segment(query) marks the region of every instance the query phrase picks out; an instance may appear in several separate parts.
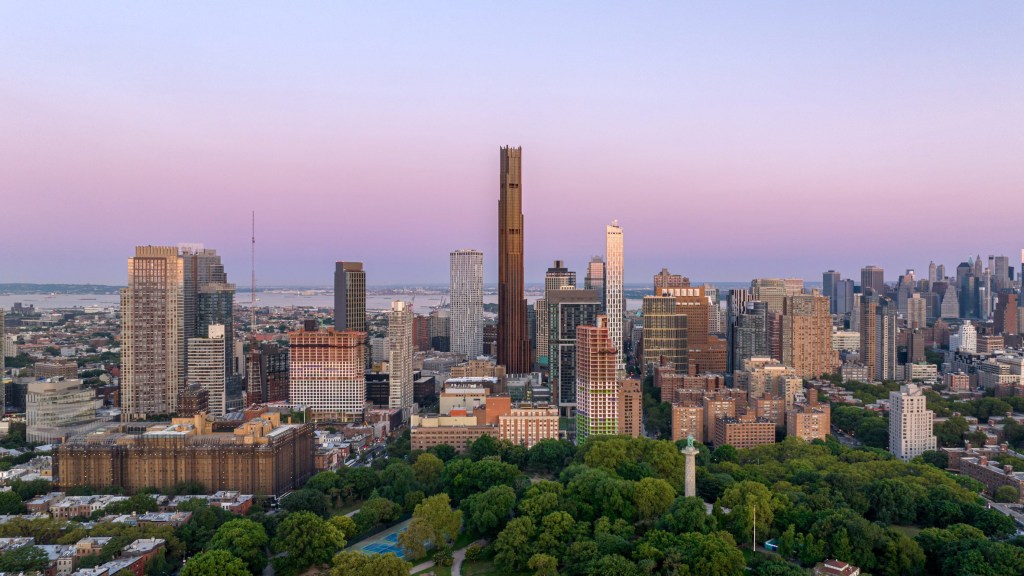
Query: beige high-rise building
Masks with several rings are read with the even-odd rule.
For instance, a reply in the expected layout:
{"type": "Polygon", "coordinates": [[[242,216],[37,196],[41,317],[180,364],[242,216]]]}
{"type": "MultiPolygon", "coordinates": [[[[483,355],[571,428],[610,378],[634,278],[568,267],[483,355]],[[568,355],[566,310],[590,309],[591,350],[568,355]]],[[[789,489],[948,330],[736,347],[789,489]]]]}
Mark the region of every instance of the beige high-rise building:
{"type": "Polygon", "coordinates": [[[188,343],[187,361],[188,369],[188,384],[195,383],[208,392],[208,413],[219,416],[225,414],[227,401],[226,393],[225,334],[225,326],[217,324],[207,326],[209,337],[203,338],[189,338],[188,343]]]}
{"type": "Polygon", "coordinates": [[[743,361],[742,369],[734,372],[734,388],[746,392],[749,400],[761,398],[768,394],[785,399],[786,406],[790,406],[793,402],[795,393],[801,389],[803,384],[803,379],[796,374],[796,370],[770,358],[764,357],[756,357],[743,361]]]}
{"type": "Polygon", "coordinates": [[[815,289],[811,294],[788,296],[784,301],[782,340],[782,348],[783,364],[794,368],[797,375],[806,378],[817,378],[826,374],[832,374],[839,365],[838,353],[832,348],[832,323],[829,298],[823,296],[815,289]]]}
{"type": "Polygon", "coordinates": [[[616,401],[617,385],[617,352],[612,342],[607,317],[599,315],[596,326],[578,326],[577,331],[576,355],[577,361],[576,375],[577,379],[577,442],[581,443],[592,435],[613,435],[619,433],[618,410],[616,401]]]}
{"type": "Polygon", "coordinates": [[[768,306],[768,312],[781,314],[783,310],[784,302],[786,295],[786,285],[784,279],[772,278],[761,278],[751,280],[751,299],[754,301],[760,301],[765,302],[768,306]]]}
{"type": "Polygon", "coordinates": [[[122,364],[121,397],[122,419],[126,421],[143,420],[151,416],[175,413],[177,406],[177,395],[184,385],[185,369],[185,341],[184,262],[177,247],[140,246],[136,248],[135,256],[128,259],[128,284],[121,292],[122,334],[122,364]]]}
{"type": "Polygon", "coordinates": [[[927,327],[927,301],[921,297],[920,293],[915,292],[907,301],[908,326],[911,330],[916,329],[922,329],[927,327]]]}
{"type": "Polygon", "coordinates": [[[608,330],[612,343],[616,350],[617,371],[624,372],[625,368],[625,360],[623,344],[623,325],[625,313],[624,284],[624,255],[623,232],[616,219],[606,229],[606,312],[608,323],[608,330]]]}
{"type": "Polygon", "coordinates": [[[890,392],[889,442],[891,454],[902,460],[908,461],[928,450],[935,450],[937,445],[936,437],[933,432],[933,421],[934,413],[926,408],[926,399],[919,387],[913,384],[901,386],[900,391],[890,392]]]}
{"type": "Polygon", "coordinates": [[[861,346],[860,353],[861,361],[867,368],[869,382],[877,379],[876,373],[877,351],[877,309],[878,301],[877,297],[862,298],[859,307],[859,326],[861,346]]]}
{"type": "Polygon", "coordinates": [[[365,332],[327,330],[302,330],[289,333],[289,397],[292,402],[309,406],[315,418],[325,418],[352,421],[361,420],[366,400],[365,375],[365,332]]]}
{"type": "Polygon", "coordinates": [[[794,296],[803,294],[804,290],[804,280],[796,278],[787,278],[783,280],[786,296],[794,296]]]}
{"type": "Polygon", "coordinates": [[[688,328],[688,317],[678,312],[675,297],[667,296],[647,296],[643,298],[642,310],[644,321],[642,333],[642,344],[643,360],[641,368],[645,376],[660,364],[660,360],[663,356],[674,366],[675,370],[683,374],[687,373],[688,328]]]}
{"type": "Polygon", "coordinates": [[[413,402],[413,333],[412,329],[413,317],[411,305],[403,301],[393,301],[389,312],[387,335],[390,386],[389,401],[389,409],[401,409],[406,420],[411,413],[413,402]]]}
{"type": "Polygon", "coordinates": [[[642,417],[642,392],[640,380],[635,379],[626,379],[618,382],[618,418],[619,434],[637,438],[641,436],[643,424],[642,417]]]}

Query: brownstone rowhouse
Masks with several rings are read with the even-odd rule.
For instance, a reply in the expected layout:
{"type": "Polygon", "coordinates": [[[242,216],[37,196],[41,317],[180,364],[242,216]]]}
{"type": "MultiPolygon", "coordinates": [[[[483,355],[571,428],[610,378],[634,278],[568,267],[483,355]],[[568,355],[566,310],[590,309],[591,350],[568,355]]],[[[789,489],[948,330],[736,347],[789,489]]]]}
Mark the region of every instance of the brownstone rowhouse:
{"type": "Polygon", "coordinates": [[[122,487],[132,494],[146,486],[166,490],[179,482],[198,482],[210,493],[221,490],[232,490],[249,494],[276,495],[301,487],[314,472],[314,444],[312,424],[281,425],[277,414],[265,414],[239,426],[232,433],[214,433],[211,422],[201,414],[193,418],[177,418],[170,424],[154,425],[141,434],[130,434],[119,431],[75,437],[58,448],[54,472],[59,490],[65,490],[73,486],[122,487]]]}

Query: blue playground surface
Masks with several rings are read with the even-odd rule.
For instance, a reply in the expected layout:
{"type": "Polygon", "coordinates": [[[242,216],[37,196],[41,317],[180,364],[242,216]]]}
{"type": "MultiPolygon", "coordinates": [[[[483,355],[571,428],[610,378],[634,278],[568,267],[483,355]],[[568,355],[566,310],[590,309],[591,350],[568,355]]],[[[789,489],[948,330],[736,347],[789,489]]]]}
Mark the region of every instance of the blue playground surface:
{"type": "Polygon", "coordinates": [[[388,531],[376,535],[357,547],[357,549],[365,553],[372,554],[384,554],[393,553],[400,558],[404,558],[404,550],[397,543],[398,535],[406,530],[409,521],[406,521],[392,528],[388,531]]]}

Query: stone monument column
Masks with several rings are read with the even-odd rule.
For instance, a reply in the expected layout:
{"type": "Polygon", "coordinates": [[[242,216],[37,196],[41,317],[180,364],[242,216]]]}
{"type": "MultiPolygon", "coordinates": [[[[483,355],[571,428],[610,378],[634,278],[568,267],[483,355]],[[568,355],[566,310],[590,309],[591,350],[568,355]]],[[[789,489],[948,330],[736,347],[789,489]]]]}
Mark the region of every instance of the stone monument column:
{"type": "Polygon", "coordinates": [[[687,446],[681,451],[685,457],[685,482],[684,497],[696,497],[696,466],[695,457],[699,451],[693,446],[693,437],[692,435],[687,438],[687,446]]]}

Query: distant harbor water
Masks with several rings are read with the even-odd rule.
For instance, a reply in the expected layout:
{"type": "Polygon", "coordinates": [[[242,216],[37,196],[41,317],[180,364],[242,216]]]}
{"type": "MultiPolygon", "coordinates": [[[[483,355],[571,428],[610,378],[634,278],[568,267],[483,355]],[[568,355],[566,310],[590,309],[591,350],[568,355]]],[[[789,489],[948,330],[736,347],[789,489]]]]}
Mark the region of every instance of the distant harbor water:
{"type": "MultiPolygon", "coordinates": [[[[14,294],[0,296],[0,306],[9,311],[15,303],[19,302],[26,307],[32,305],[39,311],[56,309],[79,308],[115,308],[120,306],[119,295],[103,294],[92,295],[88,294],[14,294]]],[[[333,294],[319,292],[309,293],[287,292],[257,292],[257,305],[272,307],[302,307],[333,308],[333,294]]],[[[447,294],[428,293],[415,295],[409,294],[367,294],[367,311],[381,311],[389,309],[392,301],[398,299],[414,302],[415,313],[426,314],[439,305],[443,299],[447,302],[447,294]]],[[[248,307],[250,300],[249,293],[236,294],[236,304],[248,307]]],[[[642,301],[635,299],[627,299],[627,309],[639,309],[642,301]]],[[[485,294],[483,300],[485,304],[497,304],[497,294],[485,294]]],[[[538,298],[539,294],[527,294],[526,299],[531,305],[538,298]]]]}

